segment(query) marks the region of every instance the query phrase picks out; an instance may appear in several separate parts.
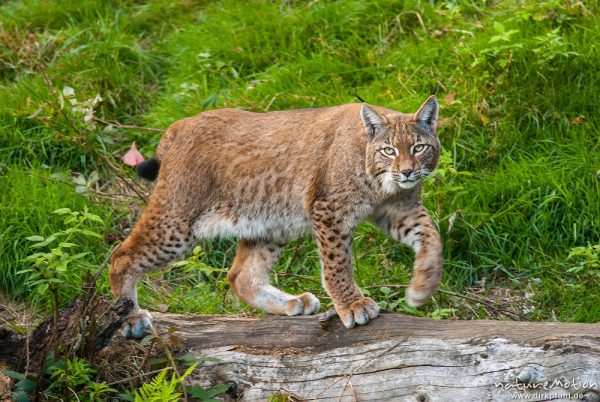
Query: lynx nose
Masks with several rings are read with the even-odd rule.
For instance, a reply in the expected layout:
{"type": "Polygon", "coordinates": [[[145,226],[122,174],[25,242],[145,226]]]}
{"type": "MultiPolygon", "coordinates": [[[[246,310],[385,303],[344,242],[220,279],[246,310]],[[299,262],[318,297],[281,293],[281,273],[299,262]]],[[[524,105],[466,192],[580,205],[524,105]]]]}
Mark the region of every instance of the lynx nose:
{"type": "Polygon", "coordinates": [[[413,173],[413,169],[404,169],[406,170],[401,170],[400,172],[405,178],[409,178],[412,174],[413,173]]]}

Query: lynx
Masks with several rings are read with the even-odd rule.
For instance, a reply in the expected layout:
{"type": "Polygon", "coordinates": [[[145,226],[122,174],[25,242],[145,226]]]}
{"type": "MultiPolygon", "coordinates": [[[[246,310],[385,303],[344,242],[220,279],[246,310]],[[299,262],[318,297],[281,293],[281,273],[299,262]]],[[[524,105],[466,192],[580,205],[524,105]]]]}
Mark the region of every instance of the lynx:
{"type": "Polygon", "coordinates": [[[415,252],[414,273],[407,292],[407,302],[414,307],[424,304],[440,284],[443,263],[440,237],[420,199],[421,181],[437,166],[440,148],[437,132],[439,106],[435,96],[430,96],[414,114],[405,114],[386,108],[357,103],[325,108],[255,113],[234,109],[211,110],[173,123],[164,133],[153,158],[137,166],[140,176],[158,180],[149,202],[129,236],[113,254],[109,275],[113,298],[127,297],[134,301],[135,310],[120,330],[125,337],[141,337],[151,326],[151,315],[138,307],[136,286],[143,273],[158,268],[181,255],[198,239],[232,235],[238,238],[237,254],[227,275],[232,291],[247,304],[273,314],[293,316],[315,314],[321,306],[314,294],[290,295],[269,284],[269,274],[285,244],[295,238],[313,232],[320,253],[322,283],[344,325],[348,328],[367,323],[379,314],[379,304],[362,294],[353,277],[351,247],[353,231],[361,221],[369,219],[397,240],[412,247],[415,252]]]}

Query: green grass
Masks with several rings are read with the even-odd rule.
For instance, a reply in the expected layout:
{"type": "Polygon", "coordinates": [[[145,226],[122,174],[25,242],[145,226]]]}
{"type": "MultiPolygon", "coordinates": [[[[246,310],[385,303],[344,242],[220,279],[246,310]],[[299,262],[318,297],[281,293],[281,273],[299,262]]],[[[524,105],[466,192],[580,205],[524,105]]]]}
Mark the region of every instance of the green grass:
{"type": "MultiPolygon", "coordinates": [[[[23,299],[43,309],[50,308],[51,301],[46,294],[38,294],[26,282],[27,276],[18,274],[19,271],[29,267],[30,263],[23,260],[38,250],[31,249],[32,242],[25,238],[34,235],[49,236],[63,228],[62,220],[51,213],[60,208],[70,208],[74,210],[82,210],[86,208],[102,217],[107,225],[94,228],[100,232],[108,232],[113,219],[113,213],[105,206],[95,204],[85,197],[75,193],[70,185],[54,180],[48,172],[32,169],[27,171],[11,169],[0,176],[0,216],[2,216],[2,226],[0,234],[0,249],[2,256],[0,260],[0,289],[15,298],[23,299]]],[[[94,253],[86,258],[99,265],[110,249],[100,240],[91,240],[81,244],[94,253]]],[[[74,272],[70,279],[62,289],[65,303],[69,302],[69,298],[78,292],[82,282],[82,272],[74,272]]]]}
{"type": "MultiPolygon", "coordinates": [[[[236,107],[256,111],[325,106],[353,102],[355,92],[371,103],[413,112],[439,81],[442,123],[439,135],[445,152],[438,174],[426,186],[424,197],[444,237],[446,269],[442,289],[460,294],[485,282],[483,294],[491,296],[499,289],[508,289],[511,297],[536,304],[527,315],[531,319],[594,322],[600,320],[599,268],[580,256],[568,257],[572,249],[600,244],[600,124],[596,101],[600,98],[600,76],[596,73],[600,60],[600,11],[596,2],[568,3],[562,1],[428,2],[419,1],[217,2],[154,1],[150,3],[81,1],[76,4],[40,1],[9,1],[0,6],[0,169],[0,250],[0,290],[43,307],[47,305],[32,296],[16,271],[26,265],[21,259],[29,253],[25,237],[59,230],[48,214],[58,207],[87,208],[108,219],[100,231],[119,231],[117,224],[124,219],[133,220],[138,203],[127,198],[120,202],[74,193],[73,186],[29,174],[47,176],[47,166],[52,173],[100,173],[100,184],[112,190],[118,182],[105,160],[120,166],[118,158],[134,139],[146,155],[151,155],[161,134],[146,131],[86,125],[80,113],[60,104],[60,94],[65,86],[73,88],[80,103],[99,95],[104,100],[94,108],[97,118],[163,129],[177,119],[211,108],[236,107]],[[42,64],[51,85],[40,74],[42,64]]],[[[456,317],[492,318],[491,310],[442,292],[419,313],[402,302],[403,289],[395,286],[408,283],[412,264],[412,253],[365,223],[355,235],[354,252],[358,284],[393,311],[435,315],[452,308],[456,317]]],[[[167,303],[172,311],[206,313],[255,312],[232,297],[222,271],[205,274],[180,267],[150,277],[140,299],[152,308],[167,303]]],[[[328,303],[320,284],[318,256],[312,239],[306,238],[290,243],[276,269],[275,282],[288,291],[312,290],[328,303]]],[[[226,270],[235,254],[232,238],[203,242],[203,263],[226,270]]],[[[100,242],[88,245],[99,265],[110,247],[100,242]]],[[[133,177],[133,172],[122,168],[121,174],[133,177]]]]}

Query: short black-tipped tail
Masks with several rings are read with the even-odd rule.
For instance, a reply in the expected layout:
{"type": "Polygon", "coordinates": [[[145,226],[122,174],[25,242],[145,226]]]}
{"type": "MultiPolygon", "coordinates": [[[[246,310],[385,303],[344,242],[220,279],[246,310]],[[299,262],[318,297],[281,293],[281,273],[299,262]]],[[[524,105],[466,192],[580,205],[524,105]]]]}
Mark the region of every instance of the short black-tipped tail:
{"type": "Polygon", "coordinates": [[[160,167],[160,163],[156,158],[152,158],[139,163],[136,167],[137,172],[139,176],[145,179],[152,181],[156,179],[158,175],[160,167]]]}

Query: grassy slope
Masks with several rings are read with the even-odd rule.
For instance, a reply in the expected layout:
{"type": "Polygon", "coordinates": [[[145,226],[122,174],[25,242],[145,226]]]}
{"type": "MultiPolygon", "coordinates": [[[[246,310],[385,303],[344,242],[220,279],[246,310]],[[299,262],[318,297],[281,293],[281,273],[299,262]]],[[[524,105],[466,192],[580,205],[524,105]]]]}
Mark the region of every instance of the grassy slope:
{"type": "MultiPolygon", "coordinates": [[[[443,233],[447,265],[443,289],[459,292],[485,281],[486,293],[505,286],[514,294],[532,293],[537,306],[531,318],[588,321],[600,320],[599,267],[590,259],[566,258],[572,248],[600,243],[600,161],[597,101],[600,97],[599,55],[600,23],[598,5],[568,6],[564,1],[497,1],[484,6],[479,2],[459,1],[431,6],[425,2],[355,1],[301,3],[261,2],[172,2],[164,0],[141,6],[132,2],[81,1],[76,5],[35,1],[6,3],[0,7],[0,144],[3,167],[0,177],[0,250],[0,289],[18,297],[27,297],[29,291],[13,273],[25,264],[18,260],[28,253],[25,237],[58,229],[46,215],[57,207],[81,208],[85,205],[111,222],[129,214],[125,207],[89,201],[62,184],[23,175],[22,171],[100,173],[103,182],[115,179],[99,157],[118,157],[133,139],[150,155],[160,135],[141,131],[88,129],[74,113],[75,127],[68,123],[37,67],[43,63],[54,88],[73,87],[80,101],[100,94],[104,100],[95,110],[104,119],[164,128],[177,119],[213,107],[237,107],[258,111],[332,105],[354,101],[354,91],[370,102],[409,112],[415,110],[437,81],[441,82],[443,159],[438,176],[427,184],[425,198],[443,233]],[[449,232],[449,223],[456,211],[461,211],[449,232]]],[[[411,311],[401,301],[403,290],[380,285],[408,283],[412,254],[366,224],[355,235],[354,251],[359,285],[397,311],[411,311]]],[[[151,280],[142,297],[146,304],[166,303],[180,311],[213,312],[250,310],[229,296],[223,272],[209,273],[179,267],[163,275],[166,280],[151,280]]],[[[301,239],[290,245],[278,266],[275,281],[289,290],[310,289],[324,296],[319,284],[318,257],[311,239],[301,239]]],[[[205,242],[202,260],[211,266],[226,267],[234,256],[233,240],[205,242]]],[[[439,294],[423,311],[456,308],[459,317],[486,317],[488,313],[455,297],[439,294]]],[[[107,245],[94,244],[94,261],[100,263],[108,249],[107,245]]]]}

